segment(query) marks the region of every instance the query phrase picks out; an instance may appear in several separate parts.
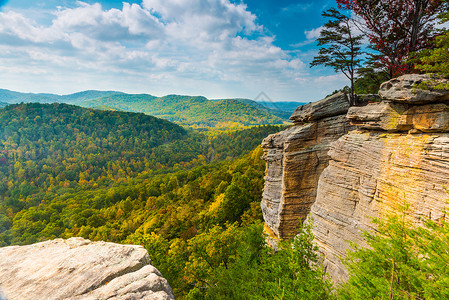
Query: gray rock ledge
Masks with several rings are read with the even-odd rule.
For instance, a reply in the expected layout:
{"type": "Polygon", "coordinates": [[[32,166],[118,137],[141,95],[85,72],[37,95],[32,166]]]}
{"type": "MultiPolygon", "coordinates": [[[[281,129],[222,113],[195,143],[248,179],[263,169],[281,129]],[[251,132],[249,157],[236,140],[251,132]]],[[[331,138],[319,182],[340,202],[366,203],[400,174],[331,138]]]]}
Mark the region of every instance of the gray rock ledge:
{"type": "Polygon", "coordinates": [[[130,245],[123,245],[106,242],[94,242],[79,237],[66,240],[57,239],[25,246],[13,246],[0,248],[0,288],[6,300],[67,299],[115,299],[156,299],[165,300],[174,299],[172,289],[156,268],[151,265],[151,261],[147,252],[142,246],[130,245]]]}

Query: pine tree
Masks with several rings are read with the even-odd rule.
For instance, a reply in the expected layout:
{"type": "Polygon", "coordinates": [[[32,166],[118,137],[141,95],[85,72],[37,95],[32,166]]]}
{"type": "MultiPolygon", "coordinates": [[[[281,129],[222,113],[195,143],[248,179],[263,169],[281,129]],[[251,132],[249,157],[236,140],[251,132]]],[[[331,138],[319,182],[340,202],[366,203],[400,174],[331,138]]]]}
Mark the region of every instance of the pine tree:
{"type": "MultiPolygon", "coordinates": [[[[445,77],[449,76],[449,30],[445,29],[443,33],[435,38],[434,43],[435,48],[418,53],[418,58],[419,62],[415,67],[421,71],[429,73],[433,73],[441,77],[445,77]]],[[[439,85],[431,82],[427,82],[421,87],[425,88],[431,86],[432,88],[449,89],[449,84],[443,84],[439,85]]],[[[440,23],[442,24],[449,21],[449,12],[445,11],[439,15],[440,23]]]]}
{"type": "Polygon", "coordinates": [[[374,222],[378,224],[377,233],[365,233],[365,237],[369,247],[362,248],[356,246],[354,251],[348,254],[346,261],[350,276],[347,282],[343,284],[338,293],[340,299],[449,299],[449,255],[448,251],[449,243],[449,224],[442,219],[439,223],[429,220],[424,220],[424,226],[414,227],[409,218],[406,205],[399,210],[399,214],[389,216],[383,220],[379,219],[374,222]]]}
{"type": "Polygon", "coordinates": [[[350,104],[355,106],[354,82],[354,78],[357,67],[359,67],[361,63],[360,57],[362,53],[360,45],[361,45],[362,36],[354,33],[351,19],[333,7],[321,13],[324,17],[331,18],[324,26],[324,29],[322,30],[318,39],[318,46],[321,46],[319,53],[310,64],[311,67],[319,65],[323,65],[334,68],[335,72],[342,72],[350,81],[350,104]]]}

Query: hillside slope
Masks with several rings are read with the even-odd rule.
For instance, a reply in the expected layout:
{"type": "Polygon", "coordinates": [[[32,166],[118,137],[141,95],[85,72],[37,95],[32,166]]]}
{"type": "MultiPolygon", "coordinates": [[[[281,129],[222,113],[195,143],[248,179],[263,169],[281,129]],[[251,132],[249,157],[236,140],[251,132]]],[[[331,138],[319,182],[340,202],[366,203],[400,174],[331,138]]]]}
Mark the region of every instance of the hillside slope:
{"type": "Polygon", "coordinates": [[[123,112],[97,111],[65,104],[34,104],[10,105],[0,111],[0,204],[10,205],[13,212],[39,203],[40,193],[62,188],[91,187],[125,180],[150,169],[155,170],[191,161],[204,151],[205,146],[201,138],[191,135],[183,128],[175,124],[148,115],[123,112]]]}
{"type": "Polygon", "coordinates": [[[121,110],[140,112],[169,120],[177,123],[191,126],[206,127],[219,127],[244,126],[268,124],[283,124],[283,119],[272,114],[269,109],[258,107],[252,104],[246,103],[236,99],[228,99],[215,101],[211,101],[202,96],[191,96],[169,95],[162,97],[155,97],[147,94],[133,95],[124,94],[120,95],[113,95],[80,103],[81,106],[94,108],[106,106],[106,107],[121,110]]]}

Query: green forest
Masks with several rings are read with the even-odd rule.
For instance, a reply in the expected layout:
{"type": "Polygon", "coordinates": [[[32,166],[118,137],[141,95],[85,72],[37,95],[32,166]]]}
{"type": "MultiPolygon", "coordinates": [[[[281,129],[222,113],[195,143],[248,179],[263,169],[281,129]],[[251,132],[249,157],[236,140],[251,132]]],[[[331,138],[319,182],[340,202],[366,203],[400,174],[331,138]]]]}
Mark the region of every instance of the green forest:
{"type": "Polygon", "coordinates": [[[412,291],[429,299],[449,296],[443,287],[448,277],[444,247],[449,239],[448,227],[429,223],[426,228],[416,229],[393,218],[382,224],[386,234],[380,236],[366,235],[373,248],[368,250],[359,249],[347,258],[353,275],[345,286],[339,287],[337,293],[319,265],[310,225],[306,225],[293,242],[282,242],[276,252],[265,244],[260,203],[265,169],[260,142],[267,135],[283,130],[285,126],[264,125],[238,130],[195,132],[164,120],[138,113],[94,110],[65,104],[34,104],[8,105],[0,111],[0,245],[28,244],[53,238],[79,236],[90,239],[143,245],[147,249],[154,264],[165,276],[179,299],[277,299],[326,299],[362,299],[366,292],[374,296],[391,290],[401,299],[401,290],[412,291]],[[392,287],[390,279],[391,261],[399,274],[392,287]],[[364,287],[366,275],[377,285],[364,287]],[[429,258],[421,253],[430,253],[429,258]],[[373,270],[368,275],[364,270],[373,270]]]}
{"type": "Polygon", "coordinates": [[[28,244],[58,237],[80,236],[94,240],[141,244],[147,247],[155,263],[170,281],[178,295],[187,295],[208,274],[184,274],[194,263],[187,253],[192,253],[191,244],[203,242],[194,237],[208,237],[210,231],[223,229],[246,232],[243,228],[253,228],[261,239],[261,221],[260,200],[263,183],[264,163],[261,159],[262,151],[259,145],[264,137],[286,127],[273,125],[257,126],[244,129],[199,133],[161,119],[139,113],[95,110],[64,104],[33,104],[8,105],[0,111],[0,245],[28,244]],[[172,265],[172,259],[177,261],[176,268],[172,265]]]}

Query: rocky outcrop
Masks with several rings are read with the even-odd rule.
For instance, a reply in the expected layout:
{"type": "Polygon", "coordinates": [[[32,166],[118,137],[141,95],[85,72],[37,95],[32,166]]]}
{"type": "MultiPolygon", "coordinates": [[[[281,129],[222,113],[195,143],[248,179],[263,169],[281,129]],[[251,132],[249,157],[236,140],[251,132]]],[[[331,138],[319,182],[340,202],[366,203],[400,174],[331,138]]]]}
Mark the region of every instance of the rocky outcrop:
{"type": "Polygon", "coordinates": [[[174,299],[173,293],[169,285],[157,269],[152,266],[147,252],[142,246],[125,245],[103,242],[93,242],[80,238],[71,238],[67,240],[58,239],[25,246],[13,246],[0,248],[0,289],[3,293],[2,299],[12,300],[17,299],[23,300],[46,299],[152,299],[174,299]]]}
{"type": "Polygon", "coordinates": [[[349,247],[349,241],[356,241],[363,246],[362,231],[375,229],[371,220],[375,217],[381,217],[388,213],[394,213],[401,205],[410,204],[410,218],[418,224],[424,218],[442,219],[449,195],[445,189],[449,185],[449,109],[446,100],[449,93],[442,91],[428,91],[416,92],[413,83],[422,80],[423,76],[411,75],[395,79],[382,85],[380,95],[384,100],[379,103],[372,103],[364,107],[351,107],[348,112],[348,119],[360,129],[352,131],[340,138],[330,146],[329,154],[330,158],[329,165],[322,173],[319,179],[316,200],[312,206],[310,216],[314,223],[313,233],[320,250],[324,255],[324,264],[332,278],[337,282],[345,279],[347,274],[341,261],[349,247]]]}
{"type": "Polygon", "coordinates": [[[334,95],[328,97],[320,101],[315,102],[300,106],[296,109],[290,118],[295,124],[309,123],[313,121],[335,116],[342,115],[346,114],[349,108],[349,101],[346,95],[340,92],[334,95]]]}
{"type": "Polygon", "coordinates": [[[415,85],[419,84],[425,81],[427,82],[432,81],[431,86],[436,86],[442,84],[448,84],[449,80],[437,78],[430,75],[408,74],[409,75],[404,75],[385,82],[380,86],[379,95],[382,99],[389,101],[393,101],[414,104],[432,103],[449,101],[449,92],[446,90],[433,89],[429,90],[425,90],[416,88],[415,85]]]}
{"type": "Polygon", "coordinates": [[[364,129],[385,131],[392,132],[402,132],[414,129],[424,132],[449,132],[449,104],[441,103],[422,105],[412,105],[401,103],[383,101],[378,103],[371,103],[364,107],[353,107],[349,109],[347,116],[352,124],[364,129]]]}
{"type": "Polygon", "coordinates": [[[287,238],[297,233],[298,229],[310,211],[311,205],[315,202],[317,184],[321,172],[327,167],[329,158],[327,154],[330,144],[346,133],[352,128],[345,116],[350,104],[345,94],[340,93],[317,102],[298,107],[290,118],[295,125],[279,133],[267,137],[262,144],[264,151],[264,158],[267,162],[267,170],[262,202],[262,209],[268,233],[274,238],[287,238]]]}

